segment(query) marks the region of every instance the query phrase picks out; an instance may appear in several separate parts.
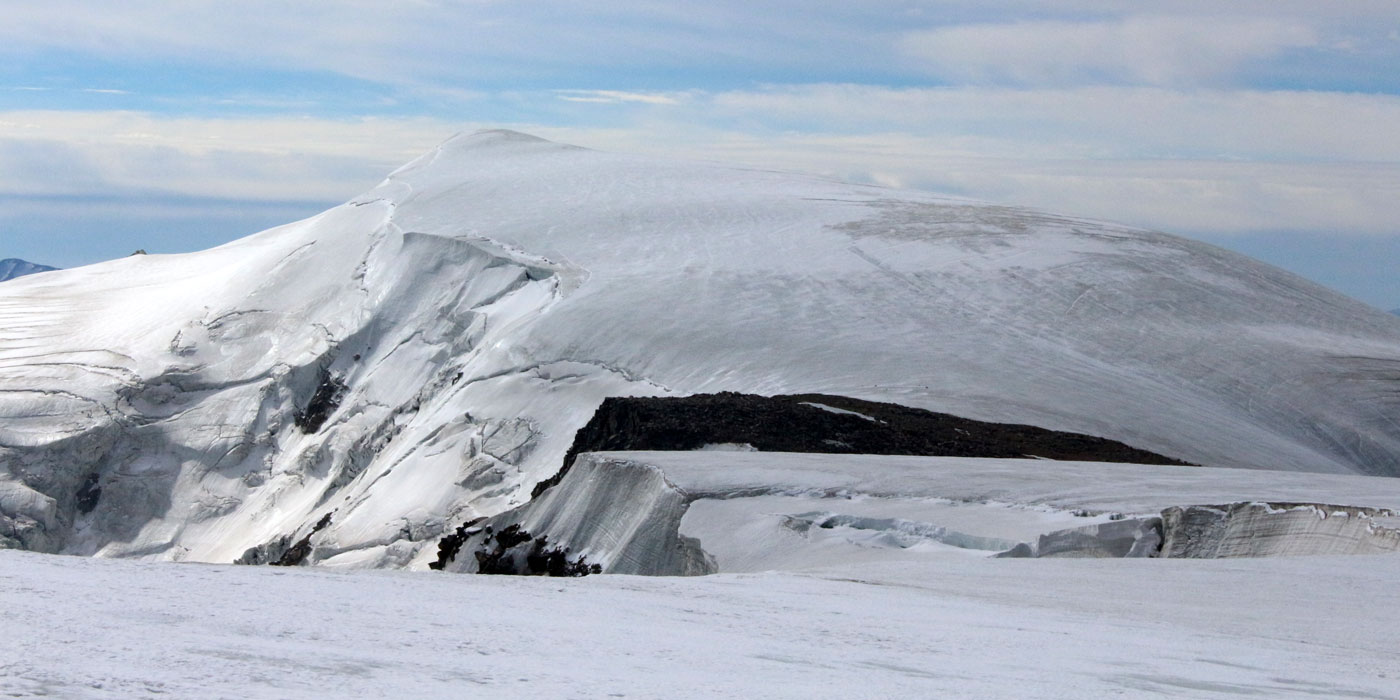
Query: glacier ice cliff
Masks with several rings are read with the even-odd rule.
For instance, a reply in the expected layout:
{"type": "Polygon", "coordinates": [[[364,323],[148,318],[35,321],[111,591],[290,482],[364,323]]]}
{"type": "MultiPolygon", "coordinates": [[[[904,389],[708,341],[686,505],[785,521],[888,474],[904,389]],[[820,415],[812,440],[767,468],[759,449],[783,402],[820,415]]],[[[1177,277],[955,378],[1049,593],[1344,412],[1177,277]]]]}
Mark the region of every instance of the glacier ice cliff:
{"type": "MultiPolygon", "coordinates": [[[[447,571],[482,572],[481,560],[499,556],[491,535],[512,527],[531,536],[516,546],[519,562],[537,540],[578,561],[597,564],[596,572],[659,575],[693,575],[720,572],[816,569],[892,561],[916,562],[950,554],[1006,558],[1207,558],[1400,553],[1400,510],[1390,507],[1332,505],[1275,501],[1246,501],[1220,506],[1169,506],[1153,512],[1092,511],[1079,506],[1095,502],[1132,507],[1144,496],[1163,502],[1192,497],[1194,488],[1245,488],[1270,496],[1313,495],[1391,504],[1400,503],[1400,480],[1356,476],[1272,484],[1266,472],[1086,462],[1060,462],[1074,476],[1096,475],[1093,485],[1066,488],[1053,468],[1032,477],[1037,460],[776,453],[691,452],[584,453],[559,484],[528,504],[473,524],[459,551],[446,552],[441,564],[447,571]],[[1160,470],[1180,483],[1175,489],[1160,489],[1160,470]],[[1063,528],[1076,519],[1090,524],[1063,528]]],[[[541,574],[549,572],[520,564],[490,573],[541,574]]]]}
{"type": "Polygon", "coordinates": [[[1311,503],[1274,503],[1251,502],[1212,506],[1171,507],[1162,513],[1164,539],[1159,557],[1210,558],[1326,554],[1374,554],[1400,552],[1400,511],[1311,503]]]}
{"type": "Polygon", "coordinates": [[[1310,503],[1239,502],[1234,504],[1175,506],[1165,509],[1160,515],[1128,519],[1046,533],[1032,543],[1023,543],[997,556],[1008,557],[1115,557],[1222,558],[1278,556],[1379,554],[1400,552],[1400,513],[1394,510],[1310,503]]]}

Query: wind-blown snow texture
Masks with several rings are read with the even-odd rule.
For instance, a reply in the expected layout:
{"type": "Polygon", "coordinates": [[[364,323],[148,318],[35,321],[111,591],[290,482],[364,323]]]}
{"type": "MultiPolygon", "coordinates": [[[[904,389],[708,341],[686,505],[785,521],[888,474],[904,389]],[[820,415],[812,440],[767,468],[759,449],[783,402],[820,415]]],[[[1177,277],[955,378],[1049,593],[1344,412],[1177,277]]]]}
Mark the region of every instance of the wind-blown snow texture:
{"type": "Polygon", "coordinates": [[[37,264],[14,258],[0,259],[0,282],[40,272],[51,271],[58,268],[37,264]]]}
{"type": "Polygon", "coordinates": [[[934,567],[870,566],[839,572],[731,574],[694,578],[595,576],[572,580],[163,564],[0,553],[0,696],[78,698],[652,698],[1235,698],[1397,698],[1394,632],[1400,624],[1395,588],[1400,558],[1394,555],[1230,560],[1073,559],[1031,560],[948,558],[934,567]]]}
{"type": "Polygon", "coordinates": [[[207,561],[274,560],[309,535],[309,564],[426,567],[441,536],[462,522],[521,504],[536,482],[555,473],[574,436],[604,397],[726,391],[841,394],[989,420],[1097,435],[1196,464],[1261,469],[1399,475],[1400,320],[1265,265],[1197,242],[1098,222],[785,174],[599,153],[505,131],[454,137],[345,206],[208,251],[180,256],[141,256],[15,280],[0,287],[0,545],[79,554],[207,561]]]}

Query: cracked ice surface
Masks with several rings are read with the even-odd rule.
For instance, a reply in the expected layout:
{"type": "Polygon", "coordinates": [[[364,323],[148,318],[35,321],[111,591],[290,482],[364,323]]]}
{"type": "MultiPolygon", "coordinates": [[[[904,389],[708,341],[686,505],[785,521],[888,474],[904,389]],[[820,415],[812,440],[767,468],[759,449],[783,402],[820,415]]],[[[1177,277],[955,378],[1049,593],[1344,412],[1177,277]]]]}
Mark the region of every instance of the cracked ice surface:
{"type": "Polygon", "coordinates": [[[968,416],[1103,436],[1180,459],[1217,466],[1344,473],[1400,474],[1395,382],[1400,362],[1400,321],[1273,268],[1185,239],[1068,217],[784,174],[598,153],[503,131],[456,136],[345,206],[199,254],[135,257],[13,280],[0,287],[0,545],[82,554],[228,562],[252,550],[303,537],[328,513],[330,525],[312,534],[311,562],[347,566],[424,566],[438,537],[465,520],[518,506],[535,482],[554,474],[576,431],[604,396],[722,391],[846,394],[968,416]],[[322,427],[306,434],[296,420],[327,376],[347,387],[322,427]],[[95,474],[98,496],[91,512],[80,512],[77,495],[95,474]]]}

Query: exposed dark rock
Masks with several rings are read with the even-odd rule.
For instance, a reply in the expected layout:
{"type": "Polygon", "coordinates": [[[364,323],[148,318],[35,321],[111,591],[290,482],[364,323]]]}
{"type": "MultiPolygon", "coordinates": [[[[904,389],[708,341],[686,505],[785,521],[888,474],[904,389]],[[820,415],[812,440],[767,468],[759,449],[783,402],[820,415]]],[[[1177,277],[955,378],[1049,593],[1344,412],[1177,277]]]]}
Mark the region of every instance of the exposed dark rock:
{"type": "Polygon", "coordinates": [[[231,563],[235,565],[268,565],[277,561],[290,547],[293,535],[285,535],[272,540],[249,548],[231,563]]]}
{"type": "MultiPolygon", "coordinates": [[[[284,551],[276,561],[268,562],[273,566],[298,566],[312,553],[312,546],[310,542],[312,535],[328,526],[331,522],[332,514],[327,512],[313,527],[311,531],[293,545],[284,551]]],[[[290,537],[284,537],[281,541],[286,541],[290,537]]]]}
{"type": "Polygon", "coordinates": [[[321,367],[317,386],[305,409],[296,411],[293,416],[295,424],[306,434],[316,433],[338,406],[347,388],[342,378],[325,367],[321,367]]]}
{"type": "Polygon", "coordinates": [[[605,399],[587,425],[579,430],[558,474],[536,485],[532,497],[559,482],[580,452],[642,450],[695,450],[708,444],[745,443],[759,451],[1013,458],[1032,456],[1046,459],[1180,465],[1188,463],[1103,438],[1024,425],[990,423],[898,405],[820,394],[761,396],[728,392],[684,397],[614,397],[605,399]]]}
{"type": "Polygon", "coordinates": [[[310,541],[314,534],[330,524],[332,513],[326,513],[313,527],[311,531],[300,540],[283,552],[277,561],[269,562],[269,565],[278,566],[298,566],[310,555],[312,548],[310,541]]]}
{"type": "Polygon", "coordinates": [[[100,473],[89,473],[75,495],[75,504],[78,511],[85,514],[95,509],[101,494],[100,481],[100,473]]]}
{"type": "Polygon", "coordinates": [[[438,558],[429,564],[430,569],[441,570],[449,563],[454,560],[467,538],[478,531],[474,527],[485,519],[478,517],[468,521],[455,529],[453,533],[445,536],[438,543],[438,558]]]}
{"type": "Polygon", "coordinates": [[[307,535],[291,547],[287,549],[277,561],[268,563],[272,566],[298,566],[310,555],[312,548],[310,544],[310,535],[307,535]]]}
{"type": "Polygon", "coordinates": [[[577,577],[601,573],[601,565],[587,563],[583,557],[573,560],[569,560],[567,548],[549,547],[548,538],[543,536],[536,538],[517,524],[513,524],[493,534],[488,526],[486,538],[474,554],[478,564],[478,574],[577,577]]]}

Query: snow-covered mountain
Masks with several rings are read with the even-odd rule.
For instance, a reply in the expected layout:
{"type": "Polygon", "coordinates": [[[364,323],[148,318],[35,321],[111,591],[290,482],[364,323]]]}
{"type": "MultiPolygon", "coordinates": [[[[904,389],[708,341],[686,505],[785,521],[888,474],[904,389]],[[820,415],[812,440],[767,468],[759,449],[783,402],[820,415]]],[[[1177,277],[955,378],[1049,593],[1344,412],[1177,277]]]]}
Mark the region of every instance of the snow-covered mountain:
{"type": "Polygon", "coordinates": [[[200,254],[139,256],[17,280],[0,287],[0,543],[43,551],[215,562],[274,560],[303,540],[315,544],[308,562],[343,566],[424,567],[437,556],[437,541],[460,524],[521,505],[537,482],[556,474],[576,432],[606,397],[732,391],[766,394],[820,392],[1107,438],[1175,459],[1217,467],[1400,476],[1400,398],[1391,385],[1400,361],[1400,319],[1248,258],[1177,237],[1084,219],[782,173],[596,152],[493,130],[453,138],[346,205],[200,254]]]}
{"type": "Polygon", "coordinates": [[[58,268],[33,263],[15,258],[0,259],[0,282],[39,272],[51,271],[58,268]]]}

